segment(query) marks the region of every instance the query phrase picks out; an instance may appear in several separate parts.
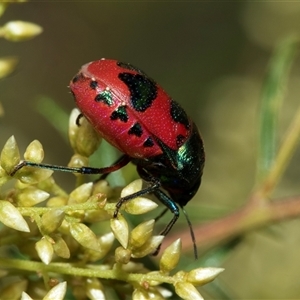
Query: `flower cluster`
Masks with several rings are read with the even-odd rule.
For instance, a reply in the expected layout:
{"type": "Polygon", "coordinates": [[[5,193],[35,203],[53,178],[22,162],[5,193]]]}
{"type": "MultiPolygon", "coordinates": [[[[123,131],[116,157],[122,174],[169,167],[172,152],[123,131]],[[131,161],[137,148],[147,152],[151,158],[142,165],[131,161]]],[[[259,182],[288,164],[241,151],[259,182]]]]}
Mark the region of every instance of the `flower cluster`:
{"type": "MultiPolygon", "coordinates": [[[[181,253],[181,243],[178,239],[164,251],[159,261],[159,271],[148,270],[138,259],[153,253],[162,242],[163,236],[153,234],[154,220],[144,221],[132,229],[120,211],[117,217],[113,218],[116,200],[140,190],[143,182],[139,179],[133,182],[121,190],[110,187],[106,180],[82,183],[83,175],[78,175],[76,188],[69,194],[54,181],[51,169],[23,165],[15,138],[11,136],[1,152],[0,163],[0,221],[3,225],[0,232],[2,246],[6,246],[7,252],[0,259],[0,276],[7,284],[5,289],[0,292],[0,298],[4,299],[13,293],[22,299],[64,299],[68,290],[76,299],[110,299],[112,291],[116,295],[131,295],[132,299],[164,299],[172,295],[170,291],[160,286],[166,282],[173,285],[177,294],[184,299],[203,299],[195,286],[200,286],[214,279],[224,269],[216,268],[199,268],[188,272],[178,271],[172,274],[179,261],[181,253]],[[17,272],[18,280],[12,280],[17,272]]],[[[71,145],[75,152],[68,167],[80,167],[88,164],[88,157],[99,147],[100,139],[97,134],[84,118],[80,118],[80,126],[76,125],[79,112],[75,109],[70,116],[69,134],[71,145]]],[[[130,214],[143,214],[156,208],[158,204],[144,197],[138,197],[124,204],[121,209],[130,214]]],[[[38,164],[42,162],[44,154],[42,146],[38,141],[33,141],[27,148],[24,154],[24,160],[38,164]]]]}

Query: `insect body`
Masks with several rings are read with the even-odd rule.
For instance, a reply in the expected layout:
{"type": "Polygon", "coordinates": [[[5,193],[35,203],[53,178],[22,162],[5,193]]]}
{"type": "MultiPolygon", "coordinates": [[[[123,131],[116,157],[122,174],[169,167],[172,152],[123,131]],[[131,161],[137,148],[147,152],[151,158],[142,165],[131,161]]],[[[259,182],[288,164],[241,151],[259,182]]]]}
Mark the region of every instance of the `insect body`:
{"type": "MultiPolygon", "coordinates": [[[[177,203],[182,209],[195,194],[200,186],[205,157],[202,140],[196,126],[179,104],[172,99],[160,86],[139,69],[129,64],[107,59],[102,59],[84,65],[76,76],[71,80],[70,87],[76,103],[82,114],[92,125],[100,135],[124,154],[113,166],[101,169],[85,167],[77,169],[73,168],[52,168],[67,171],[73,171],[88,174],[106,174],[119,169],[131,161],[135,165],[140,176],[149,183],[148,187],[136,193],[120,199],[116,206],[115,217],[123,203],[143,194],[152,193],[167,207],[173,214],[173,218],[161,234],[165,235],[169,232],[179,216],[179,210],[177,203]]],[[[194,235],[188,218],[187,218],[194,244],[195,256],[197,255],[194,235]]]]}

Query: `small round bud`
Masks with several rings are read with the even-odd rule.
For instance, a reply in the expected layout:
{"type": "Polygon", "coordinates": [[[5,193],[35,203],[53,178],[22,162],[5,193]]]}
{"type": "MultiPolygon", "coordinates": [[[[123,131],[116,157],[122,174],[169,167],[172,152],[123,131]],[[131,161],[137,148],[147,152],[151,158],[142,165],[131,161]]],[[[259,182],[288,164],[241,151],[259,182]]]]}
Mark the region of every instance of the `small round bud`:
{"type": "Polygon", "coordinates": [[[80,168],[86,166],[88,166],[89,161],[88,158],[79,154],[74,154],[71,158],[70,162],[68,164],[69,167],[73,167],[80,168]]]}
{"type": "Polygon", "coordinates": [[[24,154],[25,161],[26,160],[31,161],[37,163],[41,163],[44,158],[44,151],[42,145],[38,140],[35,140],[29,144],[24,154]]]}
{"type": "Polygon", "coordinates": [[[117,263],[126,264],[130,261],[131,255],[131,251],[129,249],[125,249],[122,247],[117,247],[115,251],[115,260],[117,263]]]}

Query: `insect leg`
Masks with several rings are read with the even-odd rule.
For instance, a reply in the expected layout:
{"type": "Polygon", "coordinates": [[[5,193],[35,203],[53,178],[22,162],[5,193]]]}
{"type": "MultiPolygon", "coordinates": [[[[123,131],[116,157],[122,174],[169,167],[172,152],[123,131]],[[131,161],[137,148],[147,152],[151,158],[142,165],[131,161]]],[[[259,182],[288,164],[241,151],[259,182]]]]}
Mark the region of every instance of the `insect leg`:
{"type": "Polygon", "coordinates": [[[148,187],[141,190],[137,192],[124,197],[119,199],[119,200],[116,205],[116,209],[115,209],[113,217],[116,218],[121,207],[124,203],[128,201],[143,195],[153,193],[160,187],[160,182],[156,180],[155,180],[151,182],[151,183],[148,187]]]}
{"type": "Polygon", "coordinates": [[[10,175],[13,176],[17,171],[21,169],[25,166],[29,166],[57,171],[76,173],[85,174],[108,174],[117,170],[118,170],[127,164],[131,161],[130,157],[126,155],[123,155],[116,163],[111,166],[102,168],[84,167],[77,168],[75,167],[70,167],[54,165],[48,164],[36,163],[28,161],[21,161],[12,171],[10,175]]]}

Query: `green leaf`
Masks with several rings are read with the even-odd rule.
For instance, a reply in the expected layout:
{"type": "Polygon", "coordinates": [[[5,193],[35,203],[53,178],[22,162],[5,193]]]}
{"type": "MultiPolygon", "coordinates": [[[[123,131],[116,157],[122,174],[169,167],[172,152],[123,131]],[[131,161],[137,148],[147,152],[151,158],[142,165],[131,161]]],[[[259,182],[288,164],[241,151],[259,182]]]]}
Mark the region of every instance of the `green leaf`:
{"type": "Polygon", "coordinates": [[[298,41],[293,35],[280,43],[270,61],[262,91],[261,99],[260,116],[259,141],[259,147],[257,165],[257,178],[260,180],[264,179],[271,167],[277,154],[278,142],[278,118],[285,93],[290,68],[295,56],[296,49],[298,41]]]}

